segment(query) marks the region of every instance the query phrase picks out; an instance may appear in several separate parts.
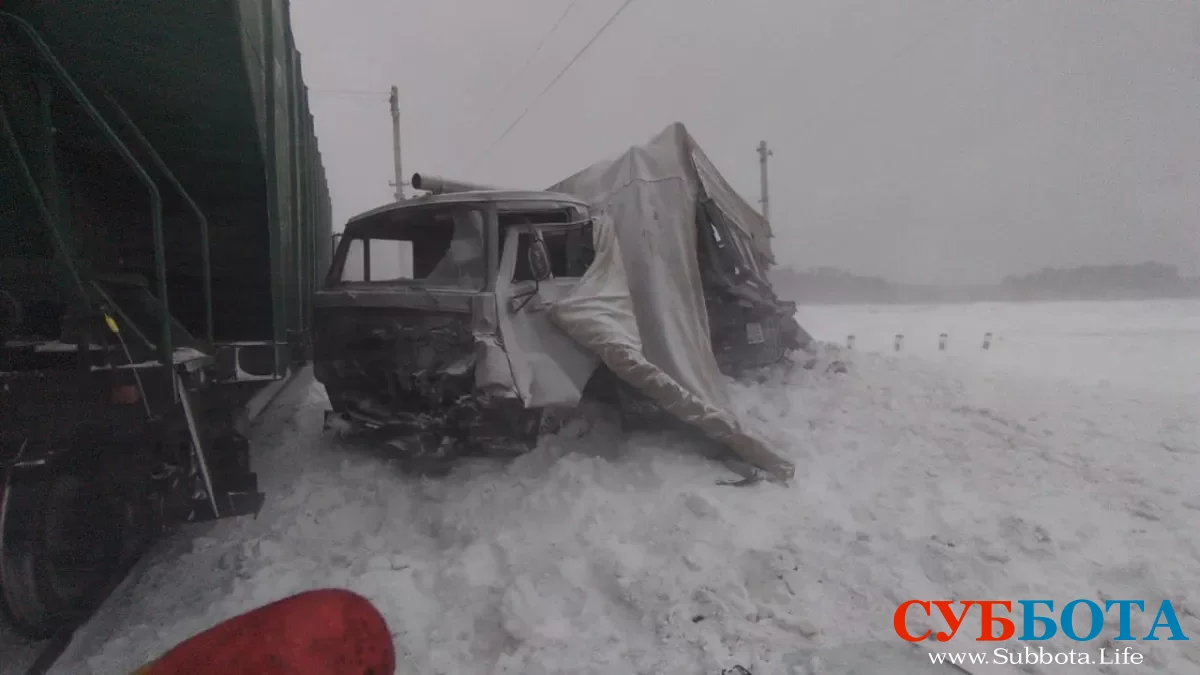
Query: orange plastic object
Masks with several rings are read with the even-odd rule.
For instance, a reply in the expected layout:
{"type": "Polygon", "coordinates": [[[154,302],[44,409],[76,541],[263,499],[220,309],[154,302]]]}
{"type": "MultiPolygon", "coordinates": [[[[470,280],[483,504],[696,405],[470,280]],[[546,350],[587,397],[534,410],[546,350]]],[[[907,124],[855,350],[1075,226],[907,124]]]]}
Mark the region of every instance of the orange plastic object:
{"type": "Polygon", "coordinates": [[[301,593],[227,620],[181,643],[154,662],[136,671],[132,675],[395,675],[395,651],[385,619],[367,599],[348,591],[333,588],[301,593]]]}

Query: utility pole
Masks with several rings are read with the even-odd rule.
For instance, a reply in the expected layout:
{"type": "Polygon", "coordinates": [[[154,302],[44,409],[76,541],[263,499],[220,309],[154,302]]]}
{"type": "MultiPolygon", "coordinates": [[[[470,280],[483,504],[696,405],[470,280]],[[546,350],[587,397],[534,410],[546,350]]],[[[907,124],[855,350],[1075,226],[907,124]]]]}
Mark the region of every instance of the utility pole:
{"type": "Polygon", "coordinates": [[[760,201],[762,214],[765,220],[770,224],[769,207],[768,180],[768,157],[772,156],[773,152],[769,149],[765,140],[758,145],[757,150],[760,157],[760,177],[761,183],[760,188],[761,196],[760,201]]]}
{"type": "Polygon", "coordinates": [[[405,197],[403,189],[403,174],[401,154],[400,113],[398,99],[398,87],[393,85],[390,90],[390,105],[392,120],[394,166],[394,181],[389,184],[395,188],[394,196],[396,201],[404,201],[405,197]]]}

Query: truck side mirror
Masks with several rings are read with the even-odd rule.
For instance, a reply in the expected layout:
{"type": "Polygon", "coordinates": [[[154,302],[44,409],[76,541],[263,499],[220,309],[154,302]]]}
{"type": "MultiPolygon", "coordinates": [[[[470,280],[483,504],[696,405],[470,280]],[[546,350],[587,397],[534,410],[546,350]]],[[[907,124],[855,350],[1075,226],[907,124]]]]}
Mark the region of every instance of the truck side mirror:
{"type": "Polygon", "coordinates": [[[544,281],[550,278],[552,273],[548,248],[540,232],[533,232],[533,241],[530,247],[528,260],[530,275],[537,281],[544,281]]]}

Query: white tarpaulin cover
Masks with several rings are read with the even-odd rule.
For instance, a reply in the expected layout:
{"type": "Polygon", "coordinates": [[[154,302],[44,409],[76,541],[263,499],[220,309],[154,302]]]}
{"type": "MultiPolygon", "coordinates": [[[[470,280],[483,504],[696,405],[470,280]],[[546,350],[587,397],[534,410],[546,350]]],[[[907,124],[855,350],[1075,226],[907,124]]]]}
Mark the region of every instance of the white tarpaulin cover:
{"type": "MultiPolygon", "coordinates": [[[[616,160],[599,163],[548,189],[582,198],[598,210],[595,261],[575,289],[550,309],[551,319],[578,342],[596,354],[618,377],[642,391],[672,415],[692,425],[755,465],[785,480],[793,475],[795,466],[772,451],[730,411],[728,392],[713,352],[697,254],[696,209],[708,180],[702,180],[696,167],[694,143],[682,124],[674,123],[647,144],[632,148],[616,160]]],[[[753,228],[758,223],[738,223],[739,227],[753,228]]]]}

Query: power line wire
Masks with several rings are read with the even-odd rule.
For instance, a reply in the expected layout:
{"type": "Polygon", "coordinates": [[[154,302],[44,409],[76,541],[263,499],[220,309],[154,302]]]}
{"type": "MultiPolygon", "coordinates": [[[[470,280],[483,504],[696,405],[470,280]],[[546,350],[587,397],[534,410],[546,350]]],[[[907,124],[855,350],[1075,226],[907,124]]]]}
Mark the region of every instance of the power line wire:
{"type": "Polygon", "coordinates": [[[365,95],[389,95],[389,92],[381,90],[344,89],[334,89],[314,87],[310,87],[310,91],[333,94],[345,94],[356,95],[360,94],[365,95]]]}
{"type": "Polygon", "coordinates": [[[386,101],[390,95],[388,92],[365,90],[331,89],[309,88],[309,93],[324,96],[336,96],[353,98],[354,97],[377,98],[381,97],[386,101]]]}
{"type": "Polygon", "coordinates": [[[500,93],[495,99],[495,103],[481,119],[480,124],[486,123],[496,112],[507,97],[515,83],[523,76],[546,45],[551,37],[555,34],[572,9],[578,4],[579,0],[571,0],[552,26],[543,36],[539,43],[524,63],[510,78],[503,86],[500,93]]]}
{"type": "Polygon", "coordinates": [[[626,0],[609,18],[592,37],[574,56],[566,65],[526,107],[522,112],[505,130],[496,140],[492,143],[472,162],[467,171],[469,175],[480,161],[486,157],[513,130],[583,55],[635,0],[626,0]]]}

